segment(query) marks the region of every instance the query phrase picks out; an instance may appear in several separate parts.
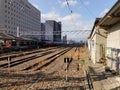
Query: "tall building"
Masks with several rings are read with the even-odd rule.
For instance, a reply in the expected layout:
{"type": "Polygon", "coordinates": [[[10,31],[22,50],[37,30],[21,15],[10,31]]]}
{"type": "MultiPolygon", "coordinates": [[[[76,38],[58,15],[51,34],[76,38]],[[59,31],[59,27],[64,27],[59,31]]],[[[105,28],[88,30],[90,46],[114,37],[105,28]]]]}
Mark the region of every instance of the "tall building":
{"type": "Polygon", "coordinates": [[[40,33],[41,24],[40,23],[41,20],[40,19],[41,15],[40,17],[40,11],[33,6],[33,5],[28,2],[28,0],[0,0],[0,32],[2,32],[16,36],[21,35],[39,35],[40,33]]]}
{"type": "Polygon", "coordinates": [[[61,22],[55,22],[55,27],[53,37],[55,42],[61,42],[61,22]]]}
{"type": "Polygon", "coordinates": [[[45,41],[45,23],[41,23],[41,41],[45,41]]]}
{"type": "Polygon", "coordinates": [[[67,44],[67,35],[63,36],[63,43],[66,44],[67,44]]]}
{"type": "Polygon", "coordinates": [[[45,31],[46,29],[45,34],[46,35],[45,38],[47,41],[56,42],[61,42],[61,22],[57,22],[53,20],[47,20],[45,24],[45,31]]]}

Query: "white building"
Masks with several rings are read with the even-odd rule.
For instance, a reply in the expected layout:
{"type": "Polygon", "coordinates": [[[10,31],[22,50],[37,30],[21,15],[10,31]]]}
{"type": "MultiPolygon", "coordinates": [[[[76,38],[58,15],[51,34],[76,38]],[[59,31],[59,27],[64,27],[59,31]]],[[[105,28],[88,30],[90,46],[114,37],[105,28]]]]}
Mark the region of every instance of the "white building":
{"type": "Polygon", "coordinates": [[[96,62],[100,62],[104,60],[105,60],[105,52],[106,42],[107,36],[106,35],[106,31],[103,29],[98,28],[97,25],[100,20],[100,18],[97,18],[95,22],[91,33],[88,39],[88,48],[89,46],[91,60],[92,60],[95,65],[96,62]]]}
{"type": "Polygon", "coordinates": [[[108,66],[113,70],[116,70],[120,75],[120,0],[118,0],[115,4],[108,12],[104,17],[99,20],[97,24],[95,24],[92,32],[88,40],[89,40],[89,45],[91,54],[91,58],[94,62],[98,60],[99,55],[97,54],[101,54],[99,52],[100,48],[97,46],[104,45],[103,49],[101,49],[104,54],[104,51],[102,50],[105,50],[106,64],[108,66]],[[101,35],[98,36],[98,33],[101,32],[101,35]]]}
{"type": "Polygon", "coordinates": [[[16,36],[17,36],[17,32],[18,33],[21,35],[39,35],[40,33],[40,20],[41,22],[40,18],[41,17],[40,15],[40,11],[33,6],[33,5],[28,2],[28,0],[0,0],[0,31],[2,32],[16,36]]]}
{"type": "Polygon", "coordinates": [[[98,24],[99,27],[105,29],[107,32],[107,41],[106,52],[107,66],[109,66],[111,69],[116,70],[120,73],[120,0],[118,0],[116,3],[109,11],[102,19],[98,24]]]}

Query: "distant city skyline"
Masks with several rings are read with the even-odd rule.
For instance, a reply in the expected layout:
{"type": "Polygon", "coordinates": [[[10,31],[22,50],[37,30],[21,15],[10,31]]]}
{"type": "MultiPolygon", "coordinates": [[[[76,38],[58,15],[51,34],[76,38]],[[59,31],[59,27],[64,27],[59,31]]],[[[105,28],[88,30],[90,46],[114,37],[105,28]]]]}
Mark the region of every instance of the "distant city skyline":
{"type": "MultiPolygon", "coordinates": [[[[66,0],[52,0],[48,2],[48,0],[27,0],[30,2],[37,8],[41,11],[41,21],[44,22],[46,21],[44,20],[52,20],[61,21],[62,23],[62,31],[66,31],[81,30],[91,30],[93,26],[93,24],[95,20],[95,18],[99,17],[103,17],[115,3],[118,0],[67,0],[68,2],[68,4],[67,4],[66,0]],[[69,8],[67,5],[69,4],[69,8]],[[73,12],[72,13],[72,14],[69,13],[73,12]]],[[[85,32],[63,32],[62,35],[64,36],[66,34],[68,39],[70,40],[72,39],[85,38],[87,37],[89,33],[87,32],[83,33],[85,32]]]]}

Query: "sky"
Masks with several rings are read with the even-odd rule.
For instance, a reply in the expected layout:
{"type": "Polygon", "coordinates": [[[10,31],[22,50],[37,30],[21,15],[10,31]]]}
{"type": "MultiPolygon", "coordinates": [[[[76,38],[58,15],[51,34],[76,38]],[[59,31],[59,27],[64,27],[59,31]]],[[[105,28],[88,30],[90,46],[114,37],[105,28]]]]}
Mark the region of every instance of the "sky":
{"type": "Polygon", "coordinates": [[[41,22],[45,22],[45,20],[52,20],[61,21],[62,23],[62,36],[67,35],[67,38],[70,40],[75,40],[79,42],[82,39],[84,39],[88,37],[90,32],[86,31],[79,31],[82,30],[92,30],[93,25],[96,18],[101,17],[103,17],[110,9],[116,2],[118,0],[27,0],[32,4],[36,7],[36,8],[40,10],[41,14],[41,22]],[[68,6],[66,1],[68,1],[69,5],[69,8],[68,6]],[[74,31],[72,32],[67,32],[69,31],[74,31]],[[72,14],[71,12],[72,10],[72,14]]]}

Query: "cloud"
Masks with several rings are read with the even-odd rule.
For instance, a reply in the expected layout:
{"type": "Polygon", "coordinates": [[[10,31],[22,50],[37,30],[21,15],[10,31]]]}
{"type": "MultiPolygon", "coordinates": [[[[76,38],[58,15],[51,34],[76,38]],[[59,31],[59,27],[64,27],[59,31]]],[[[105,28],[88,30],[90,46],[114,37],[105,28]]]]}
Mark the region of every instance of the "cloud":
{"type": "Polygon", "coordinates": [[[62,2],[61,0],[57,0],[57,1],[60,5],[62,2]]]}
{"type": "Polygon", "coordinates": [[[83,1],[84,5],[89,5],[91,3],[88,1],[84,1],[84,3],[83,1]]]}
{"type": "MultiPolygon", "coordinates": [[[[78,3],[77,0],[68,0],[69,5],[74,6],[78,3]]],[[[65,1],[61,3],[61,7],[63,7],[67,6],[67,2],[65,1]]]]}
{"type": "Polygon", "coordinates": [[[38,5],[34,4],[32,5],[38,9],[38,10],[42,11],[38,5]]]}
{"type": "Polygon", "coordinates": [[[45,20],[57,20],[58,21],[60,17],[60,16],[57,12],[53,11],[50,12],[45,14],[41,14],[42,20],[42,22],[45,22],[45,20]]]}
{"type": "Polygon", "coordinates": [[[98,15],[101,17],[103,17],[109,10],[110,9],[105,9],[98,15]]]}
{"type": "MultiPolygon", "coordinates": [[[[51,11],[51,12],[44,14],[42,14],[42,21],[48,20],[52,20],[61,21],[62,23],[62,31],[67,31],[82,30],[91,30],[93,25],[93,21],[87,21],[83,20],[81,15],[77,13],[75,13],[71,15],[70,14],[65,16],[60,16],[60,14],[59,13],[55,11],[51,11]]],[[[82,32],[84,33],[80,32],[70,32],[72,33],[68,32],[63,32],[62,35],[67,35],[69,39],[82,38],[84,37],[87,38],[89,34],[82,32]]]]}

